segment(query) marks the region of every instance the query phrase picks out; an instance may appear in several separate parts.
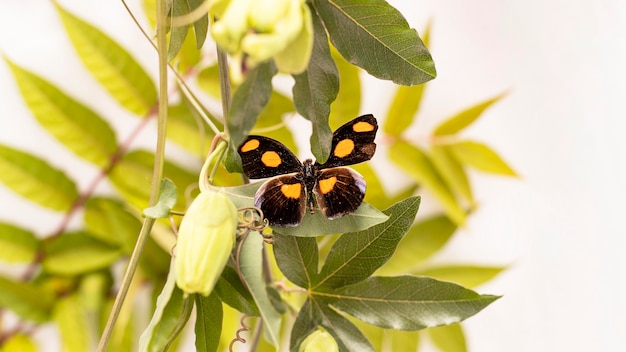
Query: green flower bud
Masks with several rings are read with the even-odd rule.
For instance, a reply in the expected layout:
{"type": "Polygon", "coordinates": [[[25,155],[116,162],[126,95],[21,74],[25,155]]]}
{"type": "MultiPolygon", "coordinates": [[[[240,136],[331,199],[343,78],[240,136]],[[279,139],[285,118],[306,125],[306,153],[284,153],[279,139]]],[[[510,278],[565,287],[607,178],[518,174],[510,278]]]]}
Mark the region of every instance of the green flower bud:
{"type": "Polygon", "coordinates": [[[207,191],[200,193],[188,209],[181,223],[178,235],[174,262],[176,273],[176,283],[186,294],[199,293],[206,296],[210,294],[216,282],[220,276],[235,244],[235,237],[238,220],[237,210],[233,203],[223,192],[207,191]]]}
{"type": "Polygon", "coordinates": [[[299,348],[298,352],[338,352],[339,350],[338,346],[334,338],[327,332],[323,330],[318,329],[309,335],[301,344],[299,348]]]}

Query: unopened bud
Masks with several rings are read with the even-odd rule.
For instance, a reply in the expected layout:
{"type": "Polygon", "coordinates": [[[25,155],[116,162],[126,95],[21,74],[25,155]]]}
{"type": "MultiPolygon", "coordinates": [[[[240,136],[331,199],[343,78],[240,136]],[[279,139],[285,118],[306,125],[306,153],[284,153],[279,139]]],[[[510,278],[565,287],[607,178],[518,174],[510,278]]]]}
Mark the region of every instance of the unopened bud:
{"type": "Polygon", "coordinates": [[[200,193],[187,210],[180,226],[176,247],[175,265],[177,285],[187,294],[198,293],[206,296],[210,294],[216,282],[220,276],[224,268],[235,243],[235,236],[238,219],[237,209],[232,202],[223,192],[206,191],[200,193]]]}
{"type": "Polygon", "coordinates": [[[328,332],[318,329],[309,335],[301,344],[298,352],[338,352],[339,350],[338,346],[334,338],[328,332]]]}

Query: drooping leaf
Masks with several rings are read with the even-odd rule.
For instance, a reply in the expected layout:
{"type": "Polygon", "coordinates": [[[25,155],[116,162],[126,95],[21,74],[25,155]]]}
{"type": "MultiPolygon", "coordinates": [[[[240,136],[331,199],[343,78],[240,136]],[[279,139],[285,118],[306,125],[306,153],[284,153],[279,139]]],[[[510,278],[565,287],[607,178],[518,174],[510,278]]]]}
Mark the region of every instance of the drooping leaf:
{"type": "Polygon", "coordinates": [[[351,64],[333,47],[331,47],[331,56],[337,66],[340,79],[339,90],[336,98],[331,105],[329,120],[331,128],[335,130],[349,121],[359,116],[361,105],[361,83],[359,74],[360,68],[351,64]]]}
{"type": "Polygon", "coordinates": [[[467,347],[466,342],[462,327],[460,324],[453,324],[445,326],[437,327],[428,329],[428,334],[431,340],[440,351],[445,352],[467,352],[467,347]]]}
{"type": "Polygon", "coordinates": [[[170,212],[175,205],[177,201],[177,189],[175,184],[170,180],[165,177],[162,181],[158,201],[154,206],[144,209],[143,214],[150,217],[157,218],[167,218],[170,214],[170,212]]]}
{"type": "Polygon", "coordinates": [[[197,315],[195,327],[195,337],[196,335],[195,346],[197,352],[213,352],[217,350],[220,341],[222,326],[222,314],[223,316],[222,304],[215,292],[211,292],[213,293],[207,297],[197,294],[195,298],[197,310],[197,315]]]}
{"type": "Polygon", "coordinates": [[[325,163],[330,153],[332,138],[332,132],[329,125],[330,106],[337,96],[339,89],[339,73],[330,53],[326,32],[321,21],[314,11],[312,12],[314,35],[314,46],[307,70],[300,74],[294,75],[295,83],[293,87],[294,104],[300,115],[311,121],[313,132],[310,139],[313,154],[319,163],[325,163]]]}
{"type": "Polygon", "coordinates": [[[385,222],[362,231],[345,234],[336,241],[326,259],[315,287],[325,286],[335,288],[361,281],[370,276],[392,256],[398,243],[405,234],[413,222],[420,203],[420,197],[413,197],[400,202],[384,211],[390,218],[385,222]]]}
{"type": "Polygon", "coordinates": [[[307,299],[301,308],[291,330],[290,341],[290,351],[294,352],[298,352],[300,345],[306,338],[309,335],[314,331],[321,322],[320,316],[316,314],[317,312],[310,299],[307,299]]]}
{"type": "Polygon", "coordinates": [[[511,176],[517,176],[516,172],[495,152],[485,144],[479,142],[467,141],[463,141],[448,145],[449,149],[460,162],[475,168],[481,171],[500,175],[511,176]]]}
{"type": "Polygon", "coordinates": [[[126,254],[130,254],[134,248],[136,240],[141,228],[141,224],[139,220],[127,210],[122,202],[115,200],[106,198],[92,197],[86,202],[84,214],[85,227],[89,234],[101,241],[122,248],[126,254]]]}
{"type": "Polygon", "coordinates": [[[32,232],[23,229],[7,223],[0,222],[0,261],[11,263],[28,263],[34,260],[39,247],[39,241],[32,232]]]}
{"type": "Polygon", "coordinates": [[[42,159],[6,146],[0,144],[0,181],[16,193],[42,206],[52,210],[61,211],[65,211],[69,210],[74,202],[78,197],[78,191],[76,186],[72,180],[63,172],[55,168],[42,159]]]}
{"type": "Polygon", "coordinates": [[[447,184],[448,184],[452,191],[468,200],[472,209],[476,206],[471,188],[465,171],[463,167],[456,158],[449,150],[446,146],[433,145],[431,149],[431,160],[436,169],[447,184]]]}
{"type": "MultiPolygon", "coordinates": [[[[126,200],[138,208],[142,209],[148,206],[154,162],[154,155],[149,152],[141,150],[137,150],[124,155],[122,159],[111,172],[109,175],[113,184],[126,200]]],[[[164,177],[170,178],[176,186],[179,200],[174,210],[185,211],[185,191],[189,186],[198,182],[197,176],[186,170],[166,160],[164,166],[164,177]]]]}
{"type": "Polygon", "coordinates": [[[53,313],[53,318],[59,330],[63,347],[63,351],[68,352],[80,352],[90,350],[90,335],[86,312],[79,299],[75,294],[71,294],[56,301],[53,313]]]}
{"type": "Polygon", "coordinates": [[[393,162],[417,182],[425,187],[436,197],[443,207],[450,218],[456,223],[460,225],[464,224],[465,218],[465,213],[458,203],[449,189],[434,167],[429,157],[419,148],[404,141],[398,141],[389,147],[389,158],[393,162]]]}
{"type": "Polygon", "coordinates": [[[221,301],[243,313],[252,316],[260,316],[259,310],[253,298],[235,270],[235,269],[227,265],[224,269],[220,278],[216,283],[215,290],[221,301]]]}
{"type": "Polygon", "coordinates": [[[493,104],[501,99],[505,94],[501,94],[493,98],[487,100],[469,108],[454,116],[446,120],[436,127],[433,133],[436,136],[448,135],[455,134],[467,127],[479,118],[483,112],[493,104]]]}
{"type": "Polygon", "coordinates": [[[266,330],[265,336],[268,337],[268,341],[277,348],[279,345],[279,335],[280,331],[281,317],[270,302],[266,289],[266,284],[263,279],[262,264],[263,238],[259,233],[251,231],[244,241],[241,249],[239,266],[243,277],[247,286],[259,309],[263,321],[263,325],[266,330]]]}
{"type": "Polygon", "coordinates": [[[358,283],[340,288],[330,293],[315,293],[316,296],[335,307],[365,322],[384,328],[406,330],[416,330],[459,322],[479,312],[500,297],[489,295],[482,295],[458,285],[425,277],[405,276],[395,277],[371,277],[358,283]]]}
{"type": "Polygon", "coordinates": [[[119,104],[128,110],[140,116],[145,116],[157,101],[156,89],[152,80],[146,72],[126,50],[104,33],[90,24],[71,14],[55,3],[67,33],[82,62],[91,73],[119,104]]]}
{"type": "Polygon", "coordinates": [[[103,242],[83,232],[66,233],[44,243],[44,258],[42,264],[45,271],[49,273],[63,275],[78,275],[109,266],[121,256],[122,252],[120,248],[103,242]]]}
{"type": "Polygon", "coordinates": [[[37,352],[38,350],[34,340],[28,335],[20,333],[18,333],[7,337],[3,342],[2,348],[0,351],[5,352],[37,352]]]}
{"type": "Polygon", "coordinates": [[[242,172],[240,159],[236,151],[238,147],[249,133],[255,124],[260,113],[267,104],[270,98],[272,91],[272,86],[271,82],[272,78],[276,73],[276,69],[270,61],[259,65],[249,72],[245,80],[234,93],[228,119],[228,131],[230,135],[230,151],[225,162],[226,168],[231,172],[242,172]]]}
{"type": "Polygon", "coordinates": [[[438,279],[457,283],[465,287],[474,288],[492,279],[507,268],[503,267],[495,266],[462,265],[447,265],[445,266],[439,266],[415,271],[413,274],[433,277],[438,279]]]}
{"type": "Polygon", "coordinates": [[[389,108],[383,125],[383,129],[385,133],[394,136],[400,136],[413,122],[415,116],[419,108],[425,87],[425,84],[421,84],[414,86],[399,86],[389,108]]]}
{"type": "MultiPolygon", "coordinates": [[[[190,28],[188,24],[180,26],[170,26],[170,33],[168,49],[167,55],[167,62],[171,61],[178,53],[182,47],[190,28]]],[[[188,0],[172,0],[172,9],[171,11],[172,17],[182,16],[188,14],[190,10],[188,0]]]]}
{"type": "Polygon", "coordinates": [[[446,215],[437,215],[432,217],[422,220],[411,227],[400,243],[397,250],[387,263],[377,271],[377,275],[392,275],[412,273],[414,268],[440,250],[448,241],[458,228],[446,215]]]}
{"type": "Polygon", "coordinates": [[[333,309],[325,305],[316,302],[317,313],[320,317],[321,325],[333,336],[339,347],[340,351],[344,352],[353,351],[361,351],[365,352],[369,351],[373,352],[374,348],[364,335],[349,320],[333,310],[333,309]]]}
{"type": "Polygon", "coordinates": [[[80,102],[71,97],[52,84],[33,73],[18,66],[10,61],[6,60],[10,67],[16,80],[21,93],[27,105],[39,123],[62,144],[80,157],[101,167],[106,167],[117,148],[116,137],[112,129],[105,120],[80,102]]]}
{"type": "Polygon", "coordinates": [[[317,243],[315,238],[306,237],[308,238],[276,234],[272,235],[274,240],[273,248],[276,260],[279,267],[287,279],[299,286],[305,288],[310,288],[316,280],[319,258],[317,243]]]}
{"type": "MultiPolygon", "coordinates": [[[[209,24],[208,16],[208,12],[201,17],[193,23],[194,30],[196,42],[196,48],[199,49],[203,46],[204,42],[205,42],[208,31],[208,22],[209,24]]],[[[195,10],[199,6],[205,1],[203,0],[187,0],[191,11],[195,10]]]]}
{"type": "Polygon", "coordinates": [[[36,286],[30,283],[19,282],[0,276],[0,306],[12,311],[24,320],[42,323],[48,320],[56,297],[49,291],[36,286]]]}
{"type": "Polygon", "coordinates": [[[410,28],[403,15],[386,2],[382,0],[315,0],[313,4],[324,23],[333,44],[348,61],[364,69],[373,76],[403,85],[416,85],[432,79],[436,76],[435,67],[430,54],[420,39],[416,31],[410,28]]]}

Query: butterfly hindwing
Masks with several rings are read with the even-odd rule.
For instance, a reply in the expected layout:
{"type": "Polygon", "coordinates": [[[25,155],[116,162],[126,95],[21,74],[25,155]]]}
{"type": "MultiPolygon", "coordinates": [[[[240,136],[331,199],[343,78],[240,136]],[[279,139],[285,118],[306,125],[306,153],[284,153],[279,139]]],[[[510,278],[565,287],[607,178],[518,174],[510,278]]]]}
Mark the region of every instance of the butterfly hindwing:
{"type": "Polygon", "coordinates": [[[331,153],[326,163],[317,166],[321,169],[324,169],[350,165],[360,163],[368,160],[372,158],[376,149],[376,145],[374,141],[378,127],[377,122],[373,115],[369,114],[359,117],[345,124],[336,130],[333,134],[331,153]]]}
{"type": "Polygon", "coordinates": [[[305,185],[293,175],[286,175],[273,178],[264,183],[257,191],[255,197],[255,206],[262,210],[265,218],[273,225],[286,226],[295,226],[300,223],[305,212],[306,206],[306,192],[305,185]]]}
{"type": "Polygon", "coordinates": [[[261,136],[252,135],[247,137],[238,149],[238,152],[242,160],[242,164],[245,175],[250,179],[254,179],[270,177],[301,171],[302,165],[298,158],[285,146],[281,143],[273,139],[261,136]]]}
{"type": "Polygon", "coordinates": [[[363,200],[366,189],[366,183],[363,177],[357,172],[348,168],[333,168],[331,169],[321,170],[320,175],[313,191],[316,197],[318,206],[324,215],[330,219],[335,219],[355,211],[359,207],[363,200]]]}

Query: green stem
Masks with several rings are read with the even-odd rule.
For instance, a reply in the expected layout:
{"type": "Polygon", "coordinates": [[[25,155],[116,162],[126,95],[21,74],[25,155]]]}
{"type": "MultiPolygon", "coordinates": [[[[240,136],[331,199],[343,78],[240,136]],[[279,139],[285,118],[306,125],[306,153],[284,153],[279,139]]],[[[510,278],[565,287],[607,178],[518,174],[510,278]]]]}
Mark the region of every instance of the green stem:
{"type": "Polygon", "coordinates": [[[229,75],[228,66],[227,56],[226,52],[216,45],[217,49],[218,70],[219,74],[220,85],[222,106],[224,122],[224,135],[227,140],[230,138],[228,126],[228,116],[230,108],[231,98],[231,94],[230,79],[229,75]]]}
{"type": "MultiPolygon", "coordinates": [[[[168,99],[167,84],[167,47],[165,13],[165,0],[157,0],[156,4],[157,20],[157,36],[159,67],[159,90],[157,139],[149,206],[153,206],[158,200],[163,173],[167,116],[168,99]]],[[[157,219],[146,217],[132,254],[119,291],[113,306],[103,333],[97,348],[97,352],[104,352],[110,339],[114,327],[131,284],[134,275],[138,267],[140,258],[152,228],[157,219]]]]}
{"type": "Polygon", "coordinates": [[[199,187],[201,192],[208,191],[209,189],[209,183],[213,182],[209,178],[209,172],[216,163],[220,161],[223,154],[226,149],[227,145],[225,141],[221,140],[218,144],[216,148],[212,151],[207,158],[204,163],[199,176],[199,187]]]}

